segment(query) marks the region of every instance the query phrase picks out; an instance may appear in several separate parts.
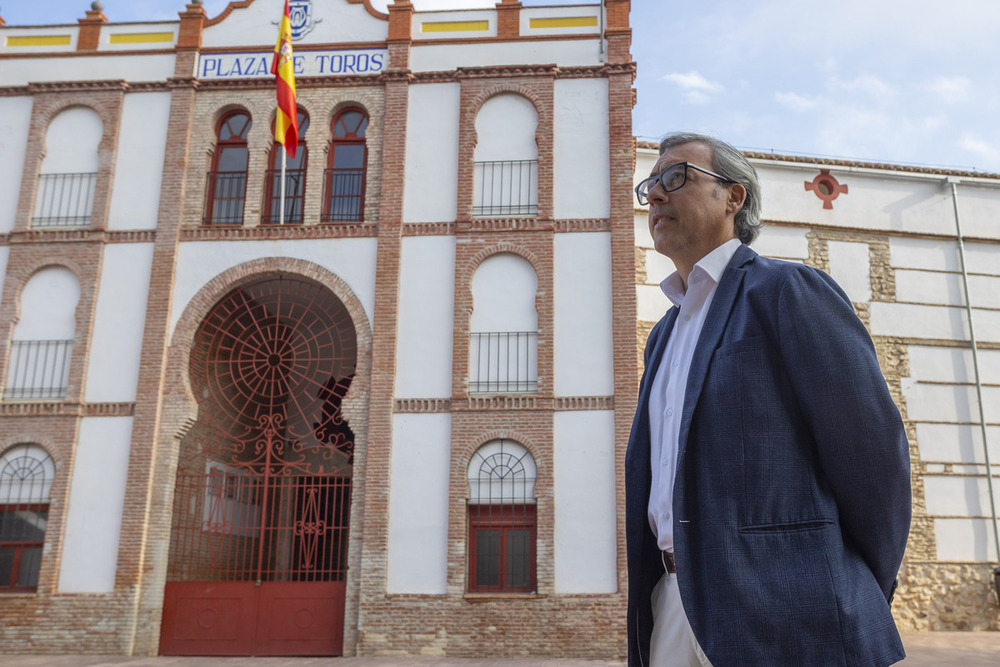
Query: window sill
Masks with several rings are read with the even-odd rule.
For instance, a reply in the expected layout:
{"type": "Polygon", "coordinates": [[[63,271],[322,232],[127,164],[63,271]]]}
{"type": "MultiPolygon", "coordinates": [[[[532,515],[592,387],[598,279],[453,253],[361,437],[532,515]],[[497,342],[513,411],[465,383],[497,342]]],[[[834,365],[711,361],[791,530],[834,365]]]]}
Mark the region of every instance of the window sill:
{"type": "Polygon", "coordinates": [[[526,599],[542,599],[548,596],[536,592],[528,593],[472,593],[466,592],[463,596],[465,600],[474,601],[488,601],[502,599],[509,599],[513,600],[526,599]]]}

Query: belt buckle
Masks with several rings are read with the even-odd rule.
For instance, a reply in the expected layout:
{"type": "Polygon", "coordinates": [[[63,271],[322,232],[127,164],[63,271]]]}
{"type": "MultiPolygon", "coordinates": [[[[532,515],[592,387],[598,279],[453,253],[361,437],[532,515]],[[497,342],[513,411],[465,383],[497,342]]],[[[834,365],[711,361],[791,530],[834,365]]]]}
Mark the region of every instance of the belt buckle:
{"type": "Polygon", "coordinates": [[[676,573],[676,569],[673,552],[669,551],[661,551],[661,561],[665,571],[668,575],[676,573]]]}

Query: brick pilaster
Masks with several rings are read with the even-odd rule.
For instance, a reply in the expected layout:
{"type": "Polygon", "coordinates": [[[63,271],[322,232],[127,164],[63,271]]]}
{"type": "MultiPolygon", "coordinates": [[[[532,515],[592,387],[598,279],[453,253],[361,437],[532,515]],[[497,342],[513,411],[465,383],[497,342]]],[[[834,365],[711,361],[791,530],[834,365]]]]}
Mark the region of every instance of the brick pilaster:
{"type": "Polygon", "coordinates": [[[109,21],[100,9],[95,9],[86,11],[86,18],[82,19],[78,19],[79,26],[79,31],[77,43],[77,51],[94,51],[98,49],[100,40],[101,26],[109,21]]]}
{"type": "Polygon", "coordinates": [[[177,44],[177,49],[181,50],[192,49],[200,49],[203,30],[208,17],[201,4],[188,4],[185,11],[179,13],[180,23],[177,44]]]}
{"type": "Polygon", "coordinates": [[[497,15],[497,36],[501,38],[517,38],[520,33],[520,12],[522,5],[516,0],[502,0],[502,2],[496,5],[497,15]]]}

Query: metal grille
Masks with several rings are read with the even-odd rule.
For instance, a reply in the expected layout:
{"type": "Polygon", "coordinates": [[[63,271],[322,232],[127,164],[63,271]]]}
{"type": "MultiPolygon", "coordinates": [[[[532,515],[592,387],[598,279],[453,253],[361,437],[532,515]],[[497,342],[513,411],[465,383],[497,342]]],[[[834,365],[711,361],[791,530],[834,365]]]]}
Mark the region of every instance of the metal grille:
{"type": "Polygon", "coordinates": [[[243,221],[243,211],[246,192],[247,175],[245,171],[229,172],[207,172],[205,216],[204,224],[217,224],[240,225],[243,221]]]}
{"type": "Polygon", "coordinates": [[[475,393],[534,393],[538,391],[537,364],[537,332],[476,332],[470,334],[470,382],[469,391],[475,393]]]}
{"type": "Polygon", "coordinates": [[[353,456],[353,435],[340,410],[354,376],[357,353],[354,325],[344,305],[327,289],[300,279],[278,278],[264,280],[233,290],[214,307],[197,332],[191,362],[191,383],[199,402],[199,417],[184,441],[176,482],[174,515],[168,581],[342,581],[346,572],[347,537],[353,456]]]}
{"type": "Polygon", "coordinates": [[[519,161],[490,161],[476,162],[474,170],[475,199],[472,213],[477,216],[538,215],[538,160],[521,160],[519,161]]]}
{"type": "Polygon", "coordinates": [[[507,440],[495,440],[485,444],[474,453],[468,469],[469,494],[469,590],[473,592],[530,592],[536,589],[535,563],[536,521],[535,491],[536,467],[531,454],[520,444],[507,440]]]}
{"type": "Polygon", "coordinates": [[[32,591],[37,587],[49,509],[49,493],[54,477],[54,462],[45,450],[35,445],[21,445],[8,450],[0,460],[0,591],[32,591]]]}
{"type": "Polygon", "coordinates": [[[67,173],[65,174],[43,174],[39,176],[38,194],[34,215],[32,219],[32,227],[68,227],[83,226],[90,226],[97,173],[67,173]]]}
{"type": "MultiPolygon", "coordinates": [[[[301,224],[303,220],[303,209],[305,181],[305,169],[292,170],[286,169],[285,178],[284,224],[301,224]]],[[[266,171],[266,180],[268,197],[262,222],[266,224],[279,224],[281,220],[281,169],[274,169],[266,171]]]]}
{"type": "Polygon", "coordinates": [[[3,394],[4,400],[63,399],[66,395],[73,340],[45,340],[11,341],[8,374],[3,394]]]}
{"type": "Polygon", "coordinates": [[[323,218],[323,222],[338,222],[361,221],[362,217],[364,186],[364,169],[326,169],[325,174],[327,201],[323,218]]]}

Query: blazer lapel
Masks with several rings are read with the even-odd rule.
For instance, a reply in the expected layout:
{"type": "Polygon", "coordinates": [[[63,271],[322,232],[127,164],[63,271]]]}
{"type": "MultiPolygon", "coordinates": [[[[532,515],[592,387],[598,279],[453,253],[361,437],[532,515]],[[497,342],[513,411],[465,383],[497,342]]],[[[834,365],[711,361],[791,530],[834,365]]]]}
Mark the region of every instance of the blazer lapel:
{"type": "Polygon", "coordinates": [[[684,407],[679,435],[680,448],[682,453],[686,445],[692,417],[704,385],[711,357],[723,334],[745,274],[745,266],[754,260],[757,254],[746,245],[741,245],[724,271],[718,286],[695,348],[689,372],[685,395],[684,407]]]}
{"type": "Polygon", "coordinates": [[[641,381],[633,434],[630,438],[630,446],[633,442],[644,444],[635,448],[633,454],[638,457],[636,461],[636,470],[640,470],[649,475],[649,449],[650,429],[648,411],[651,388],[655,374],[659,368],[660,363],[679,311],[678,307],[672,307],[666,314],[660,331],[657,332],[658,337],[654,342],[654,346],[650,352],[649,359],[645,366],[641,381]]]}

